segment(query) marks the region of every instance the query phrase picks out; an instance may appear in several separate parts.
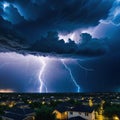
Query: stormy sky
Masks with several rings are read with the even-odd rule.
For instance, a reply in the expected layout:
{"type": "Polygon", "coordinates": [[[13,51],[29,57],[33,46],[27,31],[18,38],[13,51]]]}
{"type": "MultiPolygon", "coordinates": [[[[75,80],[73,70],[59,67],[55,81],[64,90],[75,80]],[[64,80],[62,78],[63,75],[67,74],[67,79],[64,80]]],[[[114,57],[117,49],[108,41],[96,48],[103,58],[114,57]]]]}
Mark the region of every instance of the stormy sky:
{"type": "Polygon", "coordinates": [[[0,92],[119,92],[120,90],[120,47],[120,0],[23,0],[1,0],[0,3],[0,92]]]}

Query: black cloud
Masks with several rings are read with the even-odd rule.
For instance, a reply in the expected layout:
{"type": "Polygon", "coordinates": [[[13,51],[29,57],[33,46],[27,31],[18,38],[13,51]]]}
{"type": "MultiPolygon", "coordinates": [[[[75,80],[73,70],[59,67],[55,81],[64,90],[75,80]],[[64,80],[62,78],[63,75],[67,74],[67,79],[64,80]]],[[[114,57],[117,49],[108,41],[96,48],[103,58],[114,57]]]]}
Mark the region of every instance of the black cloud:
{"type": "Polygon", "coordinates": [[[97,25],[98,24],[100,19],[106,19],[108,14],[110,7],[111,9],[112,1],[103,0],[99,0],[95,1],[90,0],[84,1],[86,0],[60,0],[62,1],[56,0],[44,0],[44,1],[37,3],[37,0],[34,4],[32,3],[27,2],[28,6],[27,8],[23,6],[22,2],[19,1],[19,5],[20,3],[22,9],[26,8],[26,10],[24,10],[24,18],[25,16],[27,20],[23,20],[25,21],[21,23],[16,26],[17,29],[21,29],[23,32],[23,27],[24,29],[24,31],[26,31],[35,37],[41,34],[45,33],[49,31],[54,30],[58,32],[70,32],[75,30],[79,28],[84,28],[97,25]],[[34,30],[36,32],[32,33],[30,29],[34,30]]]}
{"type": "Polygon", "coordinates": [[[9,29],[4,29],[0,30],[0,52],[8,52],[12,51],[19,52],[19,50],[23,50],[28,46],[25,44],[25,40],[19,36],[14,32],[12,31],[7,30],[9,29]]]}
{"type": "Polygon", "coordinates": [[[12,23],[17,24],[13,26],[28,38],[33,38],[41,36],[41,34],[45,33],[52,30],[54,31],[61,32],[70,32],[80,28],[84,28],[94,26],[98,24],[100,19],[106,19],[113,2],[113,0],[108,1],[108,0],[83,0],[37,0],[39,1],[33,0],[23,0],[25,1],[17,0],[5,0],[12,4],[11,6],[15,5],[16,7],[16,9],[14,8],[16,12],[15,15],[11,10],[10,13],[11,15],[9,16],[14,16],[14,20],[11,20],[12,23]],[[19,16],[20,14],[21,16],[21,17],[19,16]],[[17,19],[20,18],[19,20],[17,19]],[[28,35],[30,34],[31,36],[28,35]],[[16,18],[16,22],[15,20],[16,18]]]}
{"type": "Polygon", "coordinates": [[[101,39],[97,39],[93,38],[92,37],[90,34],[86,33],[83,33],[82,32],[80,41],[83,43],[77,44],[72,40],[70,38],[68,43],[63,42],[65,41],[63,39],[59,40],[58,33],[56,32],[48,32],[48,33],[45,37],[41,37],[41,39],[37,41],[36,41],[28,46],[28,44],[24,39],[14,35],[6,33],[2,33],[2,35],[0,35],[0,51],[2,52],[6,52],[13,51],[24,54],[44,55],[47,56],[47,55],[51,56],[66,57],[72,57],[89,56],[95,56],[104,54],[107,50],[107,47],[105,43],[105,40],[101,39]]]}
{"type": "Polygon", "coordinates": [[[92,38],[93,37],[88,34],[81,34],[81,37],[82,43],[78,45],[73,41],[69,39],[69,43],[65,43],[64,40],[59,40],[58,35],[59,31],[61,33],[68,33],[77,29],[81,29],[86,28],[97,25],[101,19],[106,19],[108,16],[109,11],[114,1],[115,0],[93,0],[57,0],[23,0],[25,1],[19,0],[7,0],[5,1],[9,3],[9,8],[8,6],[4,12],[2,4],[3,0],[1,1],[0,2],[0,11],[1,15],[0,20],[0,51],[14,51],[22,53],[31,54],[59,55],[64,56],[66,55],[71,56],[93,56],[100,55],[104,54],[107,50],[106,43],[105,45],[105,40],[92,38]],[[5,15],[6,19],[4,19],[3,15],[5,15]]]}
{"type": "Polygon", "coordinates": [[[56,32],[49,32],[46,37],[41,37],[41,39],[37,41],[33,44],[32,45],[30,49],[30,50],[38,52],[38,51],[46,53],[50,53],[61,54],[65,55],[65,54],[77,56],[88,56],[101,55],[105,53],[108,49],[108,46],[106,46],[105,41],[104,39],[98,39],[92,38],[92,36],[90,34],[86,33],[82,33],[81,35],[81,39],[82,43],[78,44],[77,44],[72,40],[70,38],[68,43],[63,42],[65,41],[63,40],[59,40],[58,35],[56,32]]]}
{"type": "Polygon", "coordinates": [[[6,8],[6,12],[2,15],[7,18],[7,20],[13,24],[17,24],[23,21],[24,19],[24,17],[20,15],[16,7],[15,9],[11,4],[10,6],[6,8]],[[12,12],[12,13],[11,14],[11,12],[12,12]]]}

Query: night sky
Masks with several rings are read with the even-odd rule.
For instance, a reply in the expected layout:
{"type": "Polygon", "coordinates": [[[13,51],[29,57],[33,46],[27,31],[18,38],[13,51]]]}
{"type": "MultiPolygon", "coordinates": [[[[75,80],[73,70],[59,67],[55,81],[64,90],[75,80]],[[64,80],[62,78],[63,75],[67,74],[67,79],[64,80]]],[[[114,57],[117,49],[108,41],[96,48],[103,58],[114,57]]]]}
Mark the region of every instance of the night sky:
{"type": "Polygon", "coordinates": [[[58,92],[120,92],[120,0],[0,0],[0,92],[37,92],[41,93],[58,92]]]}

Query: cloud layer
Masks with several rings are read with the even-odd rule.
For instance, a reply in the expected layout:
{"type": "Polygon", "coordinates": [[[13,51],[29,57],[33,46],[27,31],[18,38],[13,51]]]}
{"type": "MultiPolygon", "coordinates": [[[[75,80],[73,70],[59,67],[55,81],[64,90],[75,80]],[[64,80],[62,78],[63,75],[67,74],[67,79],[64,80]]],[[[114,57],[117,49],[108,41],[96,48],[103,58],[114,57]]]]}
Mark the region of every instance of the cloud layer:
{"type": "Polygon", "coordinates": [[[65,43],[63,39],[59,40],[58,33],[56,32],[48,32],[48,34],[44,37],[40,37],[42,38],[38,40],[33,43],[28,45],[25,41],[25,40],[17,36],[12,36],[12,34],[8,34],[4,33],[5,34],[0,35],[0,51],[2,52],[6,52],[13,51],[24,54],[30,54],[39,55],[50,56],[67,57],[72,57],[89,56],[95,56],[104,54],[107,50],[107,46],[104,39],[100,39],[92,38],[92,36],[90,34],[86,33],[82,33],[81,36],[80,42],[81,43],[77,44],[72,40],[70,38],[68,43],[65,43]]]}
{"type": "Polygon", "coordinates": [[[113,5],[111,9],[110,10],[108,17],[106,21],[111,22],[116,25],[119,26],[120,24],[120,1],[119,0],[115,0],[113,5]]]}
{"type": "Polygon", "coordinates": [[[109,0],[100,0],[94,1],[90,0],[84,1],[86,0],[60,0],[62,1],[56,0],[43,0],[39,1],[33,0],[26,0],[22,1],[18,0],[5,0],[8,1],[10,5],[4,11],[2,6],[4,2],[1,2],[1,16],[2,16],[4,20],[8,21],[14,25],[14,27],[28,38],[34,37],[38,36],[37,37],[44,33],[51,31],[64,32],[70,32],[80,28],[85,28],[97,25],[101,19],[106,19],[113,2],[113,0],[107,1],[109,0]],[[31,36],[29,37],[29,32],[31,36]]]}
{"type": "Polygon", "coordinates": [[[109,11],[112,6],[114,1],[113,0],[107,1],[109,0],[100,0],[94,1],[90,0],[84,1],[86,0],[39,0],[41,1],[33,0],[26,0],[22,1],[18,0],[6,0],[6,2],[10,4],[5,8],[3,7],[5,1],[1,0],[3,1],[0,1],[0,28],[1,26],[0,35],[0,51],[6,52],[7,51],[15,51],[21,53],[28,54],[51,55],[66,56],[64,55],[73,56],[93,56],[100,55],[104,54],[107,50],[107,48],[105,44],[105,39],[99,39],[91,38],[93,37],[89,34],[81,34],[81,44],[76,44],[73,40],[69,40],[69,43],[65,43],[64,40],[59,40],[58,35],[59,32],[64,34],[67,33],[73,32],[73,31],[78,29],[82,29],[98,25],[100,20],[102,19],[106,19],[108,17],[109,11]]]}

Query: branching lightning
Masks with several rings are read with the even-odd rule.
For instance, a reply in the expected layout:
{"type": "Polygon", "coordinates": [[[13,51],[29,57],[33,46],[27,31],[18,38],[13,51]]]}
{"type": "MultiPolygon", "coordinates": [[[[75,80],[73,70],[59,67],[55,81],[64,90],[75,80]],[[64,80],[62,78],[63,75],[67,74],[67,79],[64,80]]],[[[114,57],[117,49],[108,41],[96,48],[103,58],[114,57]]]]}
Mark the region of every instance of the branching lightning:
{"type": "MultiPolygon", "coordinates": [[[[75,78],[73,76],[71,69],[66,65],[64,59],[61,59],[61,61],[67,71],[69,72],[71,79],[77,88],[77,92],[80,92],[80,87],[79,84],[76,82],[75,78]]],[[[86,71],[86,74],[87,74],[87,71],[95,71],[92,69],[87,68],[78,63],[78,62],[77,63],[81,69],[82,69],[86,71]]],[[[87,76],[87,75],[86,76],[87,76]]]]}
{"type": "Polygon", "coordinates": [[[85,76],[87,80],[87,75],[88,77],[87,73],[90,72],[94,71],[94,69],[87,68],[83,66],[79,63],[77,61],[78,66],[82,69],[84,70],[86,75],[85,76]]]}
{"type": "Polygon", "coordinates": [[[40,58],[40,59],[42,66],[42,67],[39,73],[39,78],[40,86],[39,91],[40,89],[40,93],[43,92],[43,88],[44,88],[46,93],[48,92],[47,89],[47,87],[45,83],[44,84],[43,76],[44,70],[45,72],[46,63],[44,59],[40,58]]]}
{"type": "Polygon", "coordinates": [[[71,79],[77,88],[77,92],[79,93],[80,91],[80,87],[77,83],[74,77],[73,76],[71,69],[66,65],[63,59],[61,59],[61,61],[66,69],[66,71],[67,69],[70,75],[71,79]]]}
{"type": "MultiPolygon", "coordinates": [[[[39,82],[39,90],[37,90],[41,93],[45,92],[46,94],[48,91],[48,90],[44,76],[45,74],[46,71],[47,73],[47,67],[48,69],[47,65],[49,66],[48,62],[49,60],[48,58],[42,57],[36,57],[37,63],[38,61],[40,65],[40,69],[38,74],[37,72],[37,79],[38,77],[37,81],[39,82]]],[[[80,86],[77,81],[74,77],[72,71],[72,69],[65,63],[68,62],[64,59],[60,59],[65,69],[69,74],[72,82],[76,89],[76,92],[78,92],[78,94],[81,90],[80,86]]],[[[73,61],[76,63],[74,64],[76,64],[87,73],[87,72],[92,71],[94,70],[92,69],[87,68],[80,64],[78,60],[73,61]]],[[[0,69],[3,69],[5,66],[10,64],[11,66],[11,63],[12,63],[16,64],[17,62],[12,61],[14,62],[8,62],[0,65],[0,69]]],[[[26,61],[26,63],[29,63],[29,61],[26,61]]],[[[25,64],[28,65],[29,67],[29,64],[25,64]]]]}
{"type": "Polygon", "coordinates": [[[86,71],[93,71],[95,70],[91,69],[85,67],[78,63],[77,63],[81,69],[85,70],[86,71]]]}

